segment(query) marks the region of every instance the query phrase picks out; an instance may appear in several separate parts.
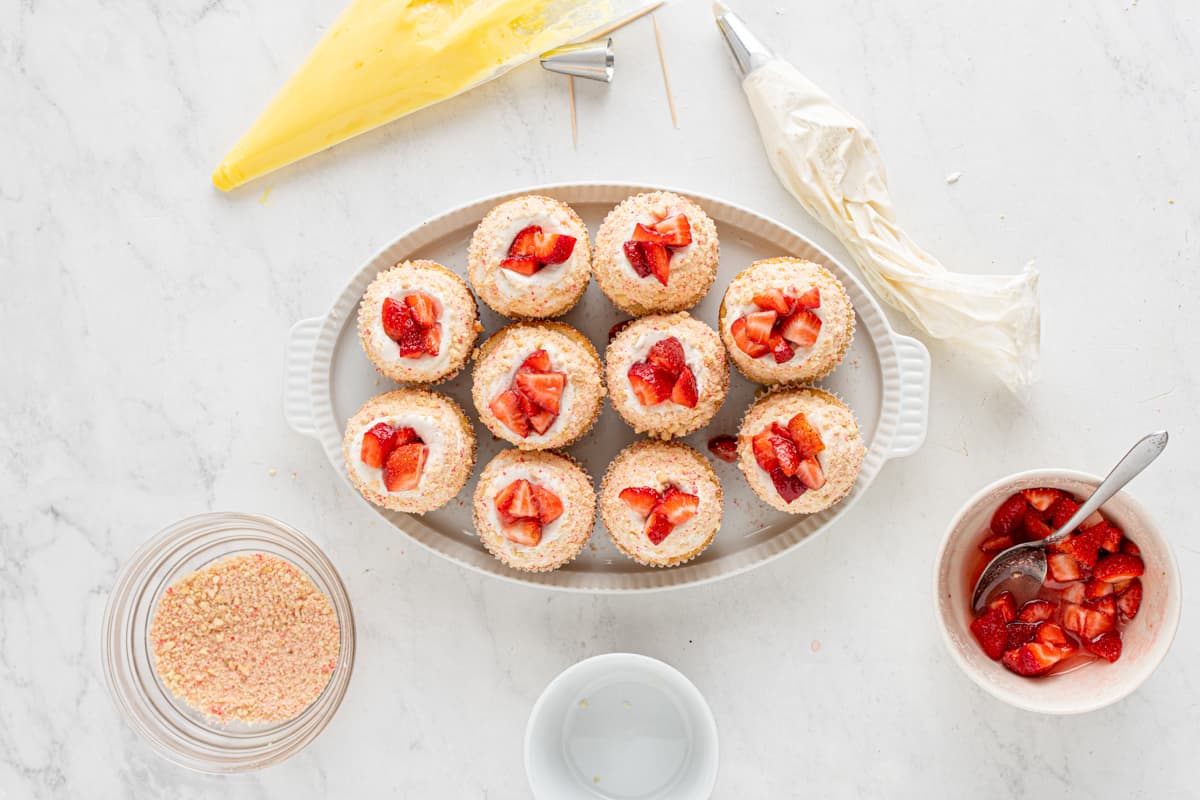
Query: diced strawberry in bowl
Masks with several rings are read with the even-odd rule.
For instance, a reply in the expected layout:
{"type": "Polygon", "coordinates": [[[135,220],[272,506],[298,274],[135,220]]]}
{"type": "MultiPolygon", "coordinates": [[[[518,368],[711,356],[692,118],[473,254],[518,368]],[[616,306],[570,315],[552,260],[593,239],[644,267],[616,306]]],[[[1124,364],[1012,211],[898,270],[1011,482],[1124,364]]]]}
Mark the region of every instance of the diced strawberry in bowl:
{"type": "Polygon", "coordinates": [[[1001,611],[994,609],[988,609],[974,620],[970,625],[970,629],[989,658],[998,659],[1003,655],[1007,641],[1006,622],[1001,611]]]}
{"type": "Polygon", "coordinates": [[[1038,622],[1049,620],[1055,613],[1057,606],[1049,601],[1035,598],[1026,602],[1019,610],[1017,616],[1018,620],[1024,622],[1038,622]]]}
{"type": "Polygon", "coordinates": [[[1141,605],[1143,591],[1140,579],[1134,578],[1127,587],[1121,590],[1116,597],[1116,603],[1123,621],[1131,620],[1136,617],[1141,605]]]}
{"type": "Polygon", "coordinates": [[[1006,637],[1006,641],[1004,647],[1004,651],[1012,650],[1034,640],[1035,636],[1039,627],[1038,623],[1014,621],[1005,625],[1006,637]]]}
{"type": "Polygon", "coordinates": [[[1086,649],[1100,656],[1110,663],[1117,661],[1121,655],[1122,643],[1120,633],[1114,630],[1104,633],[1089,641],[1084,642],[1086,649]]]}
{"type": "Polygon", "coordinates": [[[991,518],[990,529],[994,534],[1011,535],[1018,531],[1022,524],[1028,504],[1023,494],[1017,493],[1006,499],[996,510],[991,518]]]}
{"type": "Polygon", "coordinates": [[[1003,591],[988,603],[987,608],[1000,611],[1004,619],[1005,623],[1012,622],[1017,616],[1018,611],[1014,596],[1008,591],[1003,591]]]}
{"type": "Polygon", "coordinates": [[[1049,509],[1051,526],[1054,530],[1058,530],[1066,524],[1079,508],[1079,504],[1071,497],[1064,494],[1057,499],[1049,509]]]}
{"type": "Polygon", "coordinates": [[[1061,591],[1060,598],[1062,602],[1066,603],[1083,604],[1086,600],[1086,584],[1082,581],[1074,581],[1066,585],[1061,591]]]}
{"type": "Polygon", "coordinates": [[[1045,675],[1064,658],[1059,648],[1036,642],[1030,642],[1020,647],[1003,653],[1002,663],[1007,668],[1019,675],[1031,677],[1045,675]]]}
{"type": "Polygon", "coordinates": [[[1059,490],[1050,488],[1037,488],[1033,489],[1025,489],[1023,493],[1029,505],[1039,512],[1046,512],[1060,498],[1062,493],[1059,490]]]}
{"type": "Polygon", "coordinates": [[[973,586],[989,562],[1007,547],[1030,541],[1043,531],[1060,532],[1099,482],[1069,471],[1044,470],[1003,479],[979,491],[952,519],[937,558],[934,597],[946,644],[958,665],[985,691],[1017,707],[1056,714],[1084,712],[1110,704],[1130,693],[1164,657],[1178,624],[1180,604],[1179,574],[1164,538],[1146,511],[1121,491],[1106,501],[1100,511],[1067,532],[1063,541],[1045,547],[1047,571],[1041,586],[1018,580],[1002,582],[976,609],[971,606],[973,586]],[[1011,589],[1017,612],[1011,620],[1010,598],[997,593],[1011,589]]]}
{"type": "Polygon", "coordinates": [[[1055,581],[1061,583],[1067,583],[1082,578],[1083,574],[1079,564],[1071,555],[1064,553],[1056,553],[1048,556],[1047,559],[1049,576],[1055,581]]]}
{"type": "Polygon", "coordinates": [[[1139,577],[1144,574],[1144,561],[1139,557],[1119,553],[1106,556],[1099,560],[1095,567],[1094,574],[1097,579],[1108,582],[1117,582],[1139,577]]]}
{"type": "Polygon", "coordinates": [[[1014,546],[1016,543],[1015,539],[1009,534],[1002,534],[992,533],[979,544],[980,551],[989,555],[993,555],[1014,546]]]}

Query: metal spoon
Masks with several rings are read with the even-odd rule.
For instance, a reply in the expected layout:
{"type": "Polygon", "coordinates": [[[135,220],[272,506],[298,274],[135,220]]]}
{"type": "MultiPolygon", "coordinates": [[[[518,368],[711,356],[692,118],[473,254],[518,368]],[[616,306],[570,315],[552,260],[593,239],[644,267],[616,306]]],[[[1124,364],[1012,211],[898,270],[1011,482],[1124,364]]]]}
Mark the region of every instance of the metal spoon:
{"type": "Polygon", "coordinates": [[[1077,511],[1062,527],[1043,539],[1017,544],[997,554],[986,567],[975,586],[972,603],[973,609],[977,612],[983,607],[985,599],[1001,584],[1010,580],[1026,580],[1038,587],[1045,581],[1048,566],[1045,548],[1063,540],[1082,523],[1161,454],[1167,445],[1168,435],[1166,431],[1159,431],[1146,436],[1134,445],[1077,511]]]}

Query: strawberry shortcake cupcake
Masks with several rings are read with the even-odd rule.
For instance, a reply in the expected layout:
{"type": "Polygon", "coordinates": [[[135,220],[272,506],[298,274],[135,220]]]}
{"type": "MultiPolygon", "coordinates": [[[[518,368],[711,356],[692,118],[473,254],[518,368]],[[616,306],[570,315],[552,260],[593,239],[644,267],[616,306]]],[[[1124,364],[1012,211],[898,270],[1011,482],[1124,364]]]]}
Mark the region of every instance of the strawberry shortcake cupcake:
{"type": "Polygon", "coordinates": [[[634,443],[619,453],[609,466],[603,480],[599,498],[600,516],[614,543],[624,554],[646,566],[669,567],[689,561],[707,548],[720,527],[723,508],[723,493],[716,473],[700,453],[685,444],[647,440],[634,443]]]}
{"type": "Polygon", "coordinates": [[[734,364],[749,379],[765,384],[807,382],[821,379],[840,363],[853,338],[855,320],[854,311],[843,286],[833,274],[820,265],[797,258],[781,257],[754,262],[733,279],[725,292],[719,312],[719,330],[734,364]]]}
{"type": "Polygon", "coordinates": [[[857,480],[866,451],[860,430],[851,410],[832,394],[815,388],[781,388],[767,392],[752,405],[743,418],[738,437],[738,463],[752,490],[765,502],[777,509],[791,513],[814,513],[830,507],[848,494],[857,480]]]}
{"type": "Polygon", "coordinates": [[[363,496],[372,503],[396,511],[423,513],[443,506],[462,489],[469,477],[474,463],[476,442],[472,427],[462,410],[452,399],[430,390],[406,388],[387,392],[370,399],[348,422],[343,442],[343,452],[350,480],[363,496]]]}
{"type": "Polygon", "coordinates": [[[673,314],[642,317],[625,327],[609,344],[606,353],[606,382],[613,407],[635,431],[664,439],[686,435],[706,425],[721,407],[729,386],[729,368],[719,336],[713,329],[683,311],[673,314]]]}
{"type": "Polygon", "coordinates": [[[585,470],[569,457],[553,452],[510,449],[500,453],[482,470],[474,495],[474,517],[476,529],[484,546],[500,561],[518,570],[537,572],[553,570],[575,559],[589,538],[594,526],[596,501],[591,479],[585,470]]]}
{"type": "Polygon", "coordinates": [[[358,326],[361,343],[369,359],[383,376],[400,383],[436,383],[454,376],[464,367],[481,329],[476,302],[465,282],[451,271],[432,260],[404,261],[378,275],[367,288],[359,308],[358,326]]]}
{"type": "Polygon", "coordinates": [[[653,192],[630,197],[611,210],[597,233],[593,259],[596,280],[602,290],[617,307],[635,316],[653,313],[685,310],[695,305],[707,292],[715,278],[719,257],[719,246],[715,224],[700,207],[687,198],[668,192],[653,192]]]}
{"type": "Polygon", "coordinates": [[[504,202],[490,211],[475,230],[468,250],[468,277],[477,294],[489,306],[502,315],[521,318],[549,318],[564,314],[580,300],[591,278],[591,253],[587,230],[577,214],[565,203],[544,196],[523,196],[504,202]]]}
{"type": "Polygon", "coordinates": [[[492,433],[524,450],[554,449],[571,444],[585,434],[596,422],[604,395],[601,361],[590,341],[574,328],[559,322],[522,322],[505,327],[490,337],[476,352],[472,396],[482,421],[492,433]]]}

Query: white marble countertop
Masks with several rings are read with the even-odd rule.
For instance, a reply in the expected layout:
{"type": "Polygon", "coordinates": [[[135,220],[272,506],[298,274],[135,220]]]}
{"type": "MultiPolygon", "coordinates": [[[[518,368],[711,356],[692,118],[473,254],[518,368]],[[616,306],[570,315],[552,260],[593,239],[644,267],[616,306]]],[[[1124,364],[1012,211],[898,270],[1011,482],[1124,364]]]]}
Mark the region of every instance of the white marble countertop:
{"type": "Polygon", "coordinates": [[[0,96],[4,97],[0,183],[0,508],[0,797],[298,797],[527,798],[521,740],[529,706],[553,675],[581,657],[620,649],[672,662],[707,694],[722,734],[718,798],[852,797],[1193,796],[1200,702],[1193,600],[1168,659],[1137,693],[1112,708],[1076,718],[1044,718],[1007,707],[978,690],[947,657],[934,626],[929,580],[936,543],[957,506],[986,481],[1025,467],[1066,466],[1102,473],[1141,432],[1166,426],[1174,444],[1133,490],[1173,536],[1185,581],[1200,569],[1195,522],[1197,408],[1200,404],[1200,191],[1200,19],[1194,2],[1171,0],[861,3],[734,2],[753,27],[872,127],[886,155],[897,202],[913,236],[957,270],[1014,271],[1033,258],[1042,271],[1044,380],[1020,402],[935,343],[929,440],[916,456],[887,464],[870,493],[826,535],[776,562],[726,582],[652,596],[600,597],[552,594],[468,573],[386,530],[335,474],[315,442],[292,433],[281,418],[282,346],[290,323],[324,311],[352,268],[402,229],[475,197],[542,182],[594,179],[679,185],[758,209],[843,252],[783,191],[770,172],[706,3],[684,0],[660,12],[681,124],[671,128],[648,21],[616,34],[616,82],[579,85],[580,148],[571,149],[564,81],[528,65],[499,82],[399,122],[228,196],[209,186],[209,171],[333,18],[338,3],[184,0],[157,4],[7,3],[0,11],[0,96]],[[148,535],[176,518],[216,508],[266,512],[311,533],[340,567],[356,606],[360,652],[344,707],[318,740],[293,760],[257,774],[222,778],[189,773],[156,756],[117,714],[99,670],[99,622],[116,570],[148,535]]]}

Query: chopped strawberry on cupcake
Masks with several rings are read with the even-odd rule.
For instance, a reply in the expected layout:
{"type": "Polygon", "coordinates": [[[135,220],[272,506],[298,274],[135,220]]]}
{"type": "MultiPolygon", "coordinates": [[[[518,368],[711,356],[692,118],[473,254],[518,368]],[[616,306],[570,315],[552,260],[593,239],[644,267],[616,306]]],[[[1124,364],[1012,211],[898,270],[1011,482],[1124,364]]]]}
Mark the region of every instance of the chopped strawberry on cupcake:
{"type": "Polygon", "coordinates": [[[694,449],[681,443],[648,440],[635,443],[621,451],[608,467],[600,491],[600,516],[615,545],[626,555],[647,566],[666,567],[683,563],[696,557],[707,548],[720,527],[723,507],[723,493],[716,473],[704,457],[694,449]]]}
{"type": "Polygon", "coordinates": [[[594,260],[595,277],[601,289],[617,307],[633,315],[679,311],[691,308],[706,294],[715,277],[719,258],[719,246],[715,225],[700,207],[689,199],[670,192],[652,192],[627,198],[609,213],[597,233],[594,260]]]}
{"type": "Polygon", "coordinates": [[[581,298],[589,283],[592,269],[590,244],[586,228],[574,210],[562,202],[544,196],[523,196],[504,202],[491,210],[475,230],[468,251],[468,273],[471,283],[482,300],[500,314],[511,317],[540,319],[560,316],[572,308],[581,298]]]}
{"type": "Polygon", "coordinates": [[[388,509],[413,513],[423,513],[441,507],[462,489],[470,475],[475,455],[475,436],[469,421],[454,401],[436,392],[420,389],[398,389],[377,396],[369,401],[348,421],[343,442],[343,453],[350,481],[368,501],[388,509]]]}
{"type": "Polygon", "coordinates": [[[588,540],[594,525],[596,500],[590,477],[573,459],[555,452],[510,449],[500,452],[482,471],[474,495],[474,516],[476,529],[484,545],[496,558],[514,569],[535,572],[554,570],[575,558],[588,540]]]}
{"type": "Polygon", "coordinates": [[[601,362],[590,342],[579,332],[567,325],[555,322],[525,322],[508,326],[492,336],[478,350],[473,376],[472,396],[481,419],[493,434],[525,450],[552,449],[566,446],[586,434],[598,417],[604,393],[601,362]]]}
{"type": "Polygon", "coordinates": [[[370,361],[383,376],[400,383],[436,383],[450,378],[461,370],[472,352],[480,327],[477,305],[465,282],[451,271],[431,260],[406,261],[380,273],[367,288],[359,307],[358,327],[361,344],[370,361]]]}
{"type": "Polygon", "coordinates": [[[854,312],[843,286],[828,270],[814,263],[794,258],[775,258],[755,262],[735,277],[725,292],[720,309],[719,328],[731,360],[747,378],[765,384],[808,382],[823,378],[840,363],[852,341],[855,321],[854,312]]]}
{"type": "Polygon", "coordinates": [[[745,414],[738,435],[738,463],[751,488],[764,502],[784,512],[812,514],[830,507],[848,494],[857,480],[866,451],[859,427],[853,413],[835,396],[818,388],[774,388],[756,401],[745,414]]]}
{"type": "Polygon", "coordinates": [[[723,404],[728,389],[729,371],[724,349],[716,332],[684,311],[673,314],[645,316],[624,327],[610,342],[606,351],[606,381],[613,406],[625,421],[638,432],[665,439],[686,435],[708,424],[723,404]]]}

